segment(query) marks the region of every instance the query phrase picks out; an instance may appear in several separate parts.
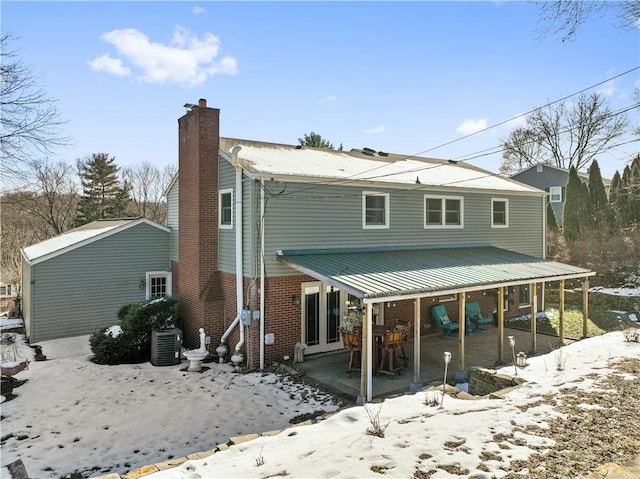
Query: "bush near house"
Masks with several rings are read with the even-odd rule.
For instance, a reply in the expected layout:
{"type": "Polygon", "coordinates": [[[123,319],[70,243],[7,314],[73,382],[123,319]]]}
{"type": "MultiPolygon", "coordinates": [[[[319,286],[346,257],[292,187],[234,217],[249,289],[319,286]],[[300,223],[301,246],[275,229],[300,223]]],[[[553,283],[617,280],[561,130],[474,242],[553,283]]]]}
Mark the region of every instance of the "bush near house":
{"type": "Polygon", "coordinates": [[[151,345],[151,336],[153,329],[173,327],[178,321],[178,299],[171,297],[164,297],[141,303],[134,303],[125,305],[118,311],[119,327],[102,328],[94,332],[90,338],[90,346],[94,355],[92,359],[94,363],[113,365],[117,364],[142,362],[150,359],[151,345]]]}

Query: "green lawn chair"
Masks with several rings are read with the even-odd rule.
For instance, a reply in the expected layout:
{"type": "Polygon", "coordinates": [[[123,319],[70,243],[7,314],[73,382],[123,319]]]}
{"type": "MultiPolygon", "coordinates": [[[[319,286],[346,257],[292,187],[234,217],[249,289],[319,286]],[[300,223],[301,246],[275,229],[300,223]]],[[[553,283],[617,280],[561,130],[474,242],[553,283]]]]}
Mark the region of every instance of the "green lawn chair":
{"type": "Polygon", "coordinates": [[[468,321],[476,325],[476,331],[486,331],[486,329],[481,327],[481,325],[493,324],[493,318],[488,315],[486,316],[482,314],[480,307],[478,302],[469,302],[465,304],[465,315],[468,321]]]}
{"type": "Polygon", "coordinates": [[[455,338],[453,331],[459,330],[459,324],[456,322],[450,320],[444,306],[439,304],[432,307],[431,312],[436,324],[436,327],[445,331],[443,338],[455,338]]]}

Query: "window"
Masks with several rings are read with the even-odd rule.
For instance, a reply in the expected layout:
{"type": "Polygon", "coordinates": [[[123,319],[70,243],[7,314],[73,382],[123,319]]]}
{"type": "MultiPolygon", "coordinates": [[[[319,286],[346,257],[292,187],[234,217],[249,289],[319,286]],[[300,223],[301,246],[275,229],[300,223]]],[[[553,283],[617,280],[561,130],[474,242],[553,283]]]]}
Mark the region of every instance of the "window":
{"type": "Polygon", "coordinates": [[[457,295],[454,293],[451,294],[442,296],[439,297],[439,302],[445,302],[456,301],[457,299],[457,295]]]}
{"type": "Polygon", "coordinates": [[[562,202],[562,187],[558,186],[554,186],[549,188],[549,201],[553,203],[558,202],[562,202]]]}
{"type": "Polygon", "coordinates": [[[0,295],[3,296],[11,296],[11,285],[2,285],[4,286],[0,286],[0,295]]]}
{"type": "Polygon", "coordinates": [[[531,301],[530,288],[528,285],[522,285],[520,286],[519,287],[519,307],[521,308],[528,307],[531,305],[531,301]]]}
{"type": "Polygon", "coordinates": [[[172,295],[172,272],[148,272],[146,275],[146,299],[153,299],[172,295]]]}
{"type": "Polygon", "coordinates": [[[508,200],[506,199],[492,198],[492,228],[508,228],[508,200]]]}
{"type": "Polygon", "coordinates": [[[233,196],[233,189],[225,189],[219,191],[219,228],[224,229],[230,229],[233,227],[232,218],[233,196]]]}
{"type": "Polygon", "coordinates": [[[462,197],[432,196],[425,195],[425,221],[424,228],[463,228],[463,206],[464,202],[462,197]]]}
{"type": "Polygon", "coordinates": [[[389,193],[383,193],[363,192],[363,229],[378,229],[389,228],[389,193]]]}

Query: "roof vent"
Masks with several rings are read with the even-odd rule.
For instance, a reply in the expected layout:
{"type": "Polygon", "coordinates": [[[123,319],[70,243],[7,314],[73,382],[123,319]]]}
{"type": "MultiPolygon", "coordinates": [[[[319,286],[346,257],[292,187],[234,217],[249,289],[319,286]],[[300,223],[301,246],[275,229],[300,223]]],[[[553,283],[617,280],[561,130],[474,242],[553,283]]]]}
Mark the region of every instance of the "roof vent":
{"type": "Polygon", "coordinates": [[[390,154],[389,153],[382,151],[378,151],[377,155],[378,154],[380,156],[386,157],[390,154]]]}
{"type": "Polygon", "coordinates": [[[302,149],[302,145],[297,145],[296,144],[295,149],[302,149]]]}
{"type": "Polygon", "coordinates": [[[363,154],[370,156],[374,156],[375,152],[375,150],[366,147],[361,150],[363,154]]]}

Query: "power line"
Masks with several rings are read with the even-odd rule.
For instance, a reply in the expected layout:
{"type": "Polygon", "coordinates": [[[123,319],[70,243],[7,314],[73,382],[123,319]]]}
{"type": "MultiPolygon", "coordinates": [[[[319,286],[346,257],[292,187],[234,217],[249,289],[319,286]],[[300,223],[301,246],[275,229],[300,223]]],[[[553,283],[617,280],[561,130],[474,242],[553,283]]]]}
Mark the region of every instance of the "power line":
{"type": "MultiPolygon", "coordinates": [[[[473,133],[447,142],[432,148],[427,149],[415,154],[409,155],[399,158],[396,162],[418,157],[432,151],[489,130],[530,114],[536,111],[566,100],[610,81],[638,70],[640,65],[633,68],[558,99],[519,115],[495,124],[473,133]]],[[[439,163],[403,171],[365,177],[360,176],[393,164],[394,163],[385,163],[379,166],[350,175],[346,177],[314,184],[300,191],[287,193],[283,191],[274,196],[287,196],[307,191],[326,186],[345,184],[352,180],[357,176],[359,181],[366,180],[372,180],[400,174],[420,172],[446,165],[448,163],[439,163]]],[[[481,150],[477,153],[472,153],[458,157],[463,159],[457,160],[450,160],[450,162],[467,162],[471,160],[501,152],[504,148],[501,146],[497,146],[489,149],[481,150]]],[[[620,110],[613,115],[620,114],[638,107],[638,104],[627,107],[621,111],[620,110]]],[[[572,130],[570,129],[561,133],[564,133],[572,130]]]]}

